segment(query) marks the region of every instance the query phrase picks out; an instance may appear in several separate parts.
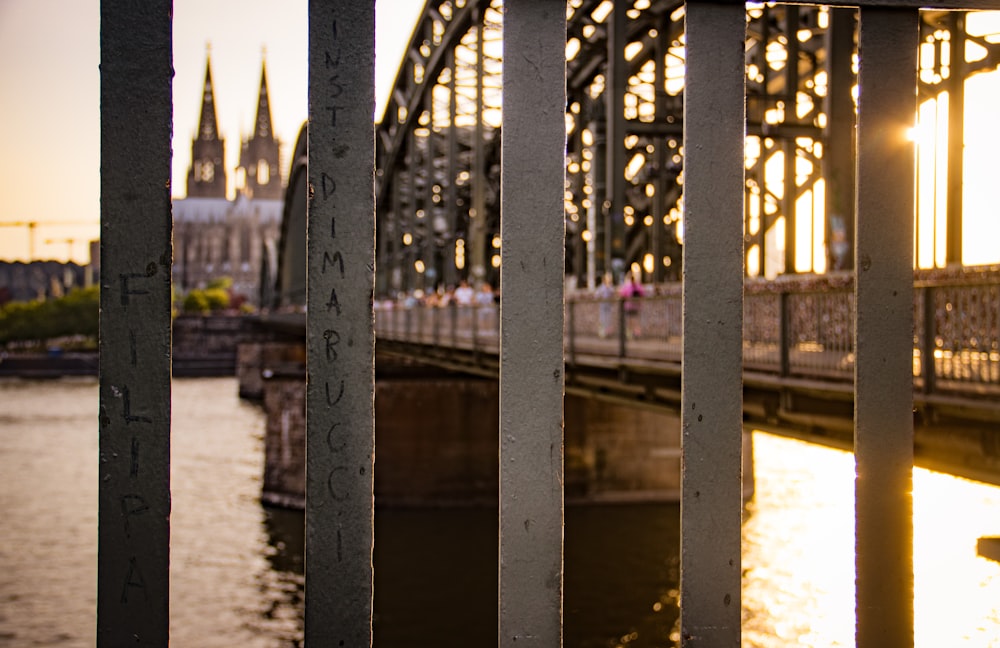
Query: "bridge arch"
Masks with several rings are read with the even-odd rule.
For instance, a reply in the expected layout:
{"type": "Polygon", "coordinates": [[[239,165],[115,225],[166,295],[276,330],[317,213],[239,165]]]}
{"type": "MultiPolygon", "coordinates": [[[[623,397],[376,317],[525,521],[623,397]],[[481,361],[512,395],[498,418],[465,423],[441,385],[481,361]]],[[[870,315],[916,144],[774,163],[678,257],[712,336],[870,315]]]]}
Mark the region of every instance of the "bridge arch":
{"type": "MultiPolygon", "coordinates": [[[[604,273],[637,269],[647,282],[680,279],[683,241],[683,109],[685,48],[683,1],[570,0],[567,7],[566,273],[571,286],[595,286],[604,273]]],[[[382,296],[455,284],[461,279],[498,283],[500,145],[502,137],[501,44],[503,21],[503,0],[431,0],[418,20],[376,132],[377,293],[382,296]]],[[[746,15],[747,125],[744,232],[745,272],[749,277],[849,269],[853,263],[855,154],[852,145],[856,114],[856,9],[803,5],[749,5],[746,15]]],[[[961,263],[963,150],[962,88],[968,77],[1000,66],[1000,45],[965,23],[969,12],[925,11],[921,14],[920,100],[949,96],[947,178],[937,181],[947,198],[934,197],[935,219],[947,221],[945,264],[961,263]],[[976,51],[967,61],[950,53],[961,47],[976,51]]],[[[275,289],[281,303],[304,302],[305,209],[306,183],[304,129],[291,162],[275,289]]]]}
{"type": "Polygon", "coordinates": [[[299,132],[291,161],[284,201],[280,239],[277,252],[276,267],[272,279],[274,288],[271,292],[271,300],[262,303],[268,303],[274,308],[304,305],[306,298],[306,209],[308,198],[308,124],[304,124],[299,132]]]}

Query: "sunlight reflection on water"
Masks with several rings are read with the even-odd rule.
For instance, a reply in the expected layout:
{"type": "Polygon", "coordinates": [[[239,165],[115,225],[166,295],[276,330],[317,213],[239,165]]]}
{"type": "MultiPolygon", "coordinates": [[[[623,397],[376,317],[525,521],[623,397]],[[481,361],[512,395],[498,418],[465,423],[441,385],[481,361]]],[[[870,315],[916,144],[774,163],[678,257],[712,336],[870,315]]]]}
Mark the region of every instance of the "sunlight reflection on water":
{"type": "MultiPolygon", "coordinates": [[[[854,517],[853,498],[854,462],[852,454],[763,433],[755,433],[756,491],[743,531],[744,647],[854,646],[854,517]]],[[[914,581],[915,647],[961,646],[1000,647],[1000,564],[977,556],[976,543],[979,536],[1000,534],[1000,488],[918,468],[914,470],[914,581]]]]}

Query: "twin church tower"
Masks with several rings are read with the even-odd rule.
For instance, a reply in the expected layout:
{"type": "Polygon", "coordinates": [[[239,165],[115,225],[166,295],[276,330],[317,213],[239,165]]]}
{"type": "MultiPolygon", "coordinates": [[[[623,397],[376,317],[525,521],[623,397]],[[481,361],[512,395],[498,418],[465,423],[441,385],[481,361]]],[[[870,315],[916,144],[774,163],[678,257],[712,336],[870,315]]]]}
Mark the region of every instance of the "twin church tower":
{"type": "MultiPolygon", "coordinates": [[[[282,186],[279,153],[279,141],[273,133],[267,84],[266,63],[262,63],[260,86],[253,132],[242,140],[239,163],[236,169],[236,192],[252,198],[273,199],[282,199],[282,186]]],[[[192,163],[187,175],[187,197],[214,198],[225,198],[227,190],[227,171],[225,163],[224,139],[220,136],[216,112],[210,60],[207,56],[201,111],[198,131],[192,142],[192,163]]]]}
{"type": "Polygon", "coordinates": [[[262,286],[268,288],[276,265],[284,191],[279,152],[280,142],[273,130],[267,82],[266,63],[262,65],[256,113],[252,134],[242,137],[238,164],[234,170],[235,199],[228,200],[229,171],[225,157],[225,140],[219,132],[210,60],[207,56],[198,132],[192,138],[191,161],[186,180],[186,197],[173,199],[174,284],[182,293],[204,287],[222,278],[231,280],[230,292],[235,300],[257,306],[262,305],[262,286]]]}

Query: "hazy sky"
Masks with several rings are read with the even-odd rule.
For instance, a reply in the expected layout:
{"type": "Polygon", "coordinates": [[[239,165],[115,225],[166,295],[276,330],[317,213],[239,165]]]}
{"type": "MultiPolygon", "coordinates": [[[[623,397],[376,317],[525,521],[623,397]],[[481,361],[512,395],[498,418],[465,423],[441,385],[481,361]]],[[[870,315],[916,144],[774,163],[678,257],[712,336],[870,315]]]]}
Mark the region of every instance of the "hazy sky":
{"type": "MultiPolygon", "coordinates": [[[[38,225],[33,236],[35,257],[64,260],[71,250],[74,261],[85,262],[89,256],[87,242],[99,236],[99,0],[0,0],[0,259],[26,259],[29,252],[29,232],[25,226],[2,226],[16,221],[74,221],[85,225],[38,225]]],[[[272,114],[277,135],[283,140],[285,163],[307,113],[306,54],[307,41],[306,0],[174,0],[174,138],[173,183],[175,196],[184,193],[193,137],[199,116],[207,43],[211,43],[212,68],[219,127],[227,142],[226,161],[231,182],[241,136],[251,127],[255,114],[262,55],[265,46],[272,114]]],[[[996,119],[1000,98],[1000,72],[975,76],[967,85],[964,239],[966,264],[1000,262],[997,238],[1000,234],[1000,183],[995,182],[995,156],[1000,147],[1000,131],[996,119]]],[[[377,80],[380,100],[387,93],[423,0],[377,0],[377,80]]],[[[929,263],[935,254],[928,244],[942,245],[943,238],[926,235],[935,228],[921,213],[920,263],[929,263]]],[[[989,31],[1000,33],[1000,20],[989,31]]],[[[932,174],[921,173],[924,183],[932,174]]]]}
{"type": "MultiPolygon", "coordinates": [[[[87,261],[87,241],[98,238],[100,141],[99,84],[99,0],[0,0],[0,259],[26,259],[29,252],[28,228],[1,224],[22,221],[69,221],[86,223],[58,226],[39,224],[34,235],[34,257],[65,260],[71,249],[74,261],[87,261]]],[[[307,112],[307,0],[174,0],[174,140],[173,179],[174,195],[182,195],[200,109],[207,43],[211,44],[212,70],[220,132],[226,139],[226,162],[231,184],[241,138],[252,126],[256,109],[263,50],[265,46],[272,119],[285,157],[289,156],[307,112]]],[[[389,87],[424,0],[377,0],[377,82],[381,102],[389,87]]]]}

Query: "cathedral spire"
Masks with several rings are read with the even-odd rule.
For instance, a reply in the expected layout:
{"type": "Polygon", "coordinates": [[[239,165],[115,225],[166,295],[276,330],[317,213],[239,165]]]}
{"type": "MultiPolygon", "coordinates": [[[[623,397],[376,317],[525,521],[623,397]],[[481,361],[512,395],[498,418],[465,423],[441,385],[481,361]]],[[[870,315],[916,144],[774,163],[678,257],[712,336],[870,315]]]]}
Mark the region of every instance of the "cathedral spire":
{"type": "Polygon", "coordinates": [[[226,198],[226,175],[224,159],[224,142],[219,133],[211,71],[210,46],[206,46],[206,65],[200,118],[198,131],[192,141],[192,163],[187,175],[187,197],[203,197],[226,198]]]}
{"type": "Polygon", "coordinates": [[[282,179],[280,169],[280,142],[273,131],[267,82],[266,61],[263,61],[256,117],[252,134],[248,137],[242,140],[240,162],[237,172],[237,190],[242,194],[252,198],[280,200],[283,195],[282,179]]]}
{"type": "Polygon", "coordinates": [[[210,46],[207,45],[205,77],[199,126],[198,139],[209,140],[213,140],[218,138],[218,127],[217,116],[214,101],[214,95],[211,71],[210,46]]]}
{"type": "Polygon", "coordinates": [[[262,137],[265,138],[270,138],[272,134],[271,115],[269,103],[269,97],[267,85],[266,66],[266,60],[262,64],[261,78],[257,110],[255,123],[254,138],[262,137]]]}

